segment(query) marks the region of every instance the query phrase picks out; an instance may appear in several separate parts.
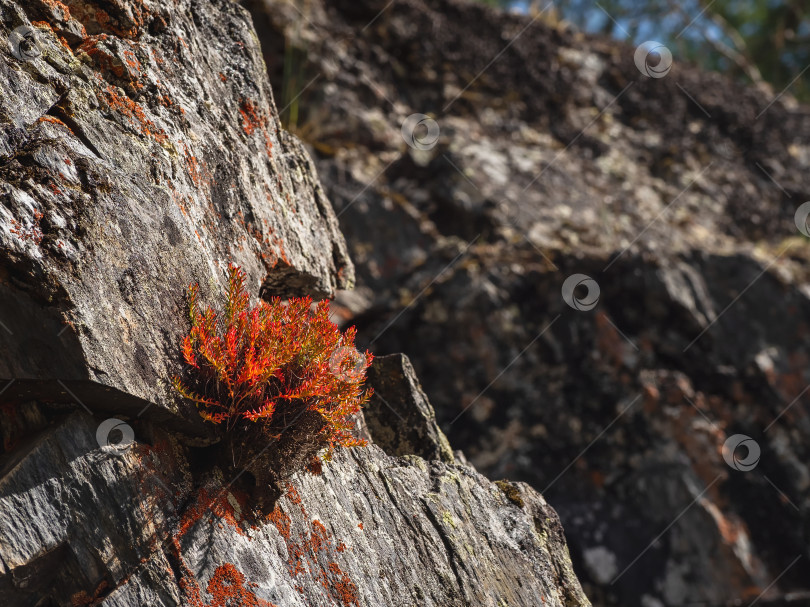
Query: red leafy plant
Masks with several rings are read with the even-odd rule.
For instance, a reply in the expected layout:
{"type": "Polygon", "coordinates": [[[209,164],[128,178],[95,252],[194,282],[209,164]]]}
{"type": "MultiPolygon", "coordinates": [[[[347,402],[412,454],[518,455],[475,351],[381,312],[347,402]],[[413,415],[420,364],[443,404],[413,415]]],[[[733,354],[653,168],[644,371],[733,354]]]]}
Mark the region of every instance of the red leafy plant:
{"type": "Polygon", "coordinates": [[[259,470],[259,466],[249,466],[257,479],[281,480],[312,459],[320,448],[363,446],[367,442],[352,435],[352,418],[370,398],[372,389],[364,389],[366,371],[372,361],[372,353],[359,354],[354,345],[355,327],[343,332],[329,319],[328,302],[315,303],[308,296],[281,301],[278,297],[251,307],[249,294],[245,288],[245,272],[231,263],[228,272],[228,285],[224,308],[220,311],[200,305],[198,284],[189,285],[187,300],[191,329],[182,341],[182,356],[186,366],[182,375],[173,377],[173,385],[182,396],[194,402],[204,420],[223,426],[234,467],[256,459],[260,453],[268,453],[260,465],[271,465],[271,470],[259,470]]]}

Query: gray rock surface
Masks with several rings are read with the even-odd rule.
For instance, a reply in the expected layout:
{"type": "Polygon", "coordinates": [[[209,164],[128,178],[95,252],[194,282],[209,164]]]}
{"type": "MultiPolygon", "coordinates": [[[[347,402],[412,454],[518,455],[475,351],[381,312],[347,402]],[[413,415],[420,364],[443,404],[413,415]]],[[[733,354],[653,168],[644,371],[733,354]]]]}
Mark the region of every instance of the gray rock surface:
{"type": "Polygon", "coordinates": [[[504,487],[492,483],[468,466],[426,461],[416,456],[389,457],[377,446],[339,451],[320,473],[301,472],[292,478],[285,493],[268,517],[251,512],[250,500],[215,468],[201,468],[205,450],[184,448],[170,434],[146,421],[134,424],[135,442],[127,448],[99,447],[95,437],[99,420],[81,412],[65,415],[30,404],[17,447],[6,456],[0,479],[0,595],[5,606],[50,605],[91,605],[118,606],[221,605],[209,582],[231,566],[244,576],[244,589],[259,599],[286,606],[375,605],[402,606],[556,606],[589,605],[572,571],[559,519],[542,497],[525,484],[504,487]]]}
{"type": "Polygon", "coordinates": [[[392,354],[376,358],[368,372],[367,384],[375,391],[363,412],[367,429],[373,441],[387,453],[394,456],[417,455],[427,460],[441,460],[450,464],[455,463],[452,450],[446,437],[436,422],[435,413],[416,376],[409,359],[404,354],[392,354]]]}
{"type": "Polygon", "coordinates": [[[0,243],[0,378],[39,381],[17,383],[6,396],[42,397],[58,378],[89,406],[104,406],[110,394],[135,413],[151,402],[170,413],[175,409],[166,382],[183,327],[183,291],[190,282],[199,281],[208,293],[220,291],[228,261],[242,265],[253,288],[267,295],[311,294],[319,299],[353,283],[353,270],[333,212],[320,187],[310,159],[297,140],[279,127],[258,44],[248,12],[230,1],[183,2],[170,6],[157,2],[2,2],[0,7],[4,28],[0,61],[0,243]],[[23,61],[14,56],[12,31],[28,27],[39,55],[23,61]]]}
{"type": "MultiPolygon", "coordinates": [[[[329,463],[295,474],[270,512],[256,510],[250,474],[226,477],[218,449],[190,406],[177,404],[166,384],[179,359],[178,340],[185,330],[183,293],[189,281],[200,281],[204,299],[220,293],[226,264],[234,260],[246,270],[253,295],[327,295],[352,283],[352,264],[308,155],[294,137],[281,130],[248,13],[230,1],[160,3],[129,0],[0,2],[0,378],[0,500],[0,603],[3,607],[314,606],[589,606],[573,572],[559,519],[543,498],[528,486],[492,483],[467,464],[453,464],[445,443],[412,444],[412,450],[445,458],[429,462],[415,455],[392,457],[376,446],[337,451],[329,463]],[[14,30],[35,34],[21,60],[14,30]]],[[[429,423],[429,406],[409,368],[400,360],[399,375],[377,378],[404,418],[429,423]]]]}

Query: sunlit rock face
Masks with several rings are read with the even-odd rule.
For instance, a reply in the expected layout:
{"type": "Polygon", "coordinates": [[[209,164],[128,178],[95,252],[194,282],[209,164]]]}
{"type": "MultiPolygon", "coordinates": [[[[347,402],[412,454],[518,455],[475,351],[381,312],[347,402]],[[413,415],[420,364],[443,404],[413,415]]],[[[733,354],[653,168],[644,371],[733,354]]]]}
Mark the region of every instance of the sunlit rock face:
{"type": "Polygon", "coordinates": [[[175,412],[165,382],[184,320],[183,286],[198,280],[209,293],[220,291],[228,262],[236,262],[247,270],[252,289],[265,295],[310,294],[322,298],[353,282],[353,269],[332,210],[324,196],[309,157],[294,137],[280,129],[249,14],[231,2],[182,3],[170,8],[160,3],[106,3],[91,10],[87,4],[31,3],[1,4],[7,34],[29,31],[28,56],[15,57],[13,34],[0,64],[1,167],[0,246],[2,257],[0,310],[5,327],[0,338],[0,377],[20,380],[10,391],[32,398],[48,387],[22,380],[61,379],[88,405],[114,400],[136,412],[152,401],[168,417],[175,412]]]}

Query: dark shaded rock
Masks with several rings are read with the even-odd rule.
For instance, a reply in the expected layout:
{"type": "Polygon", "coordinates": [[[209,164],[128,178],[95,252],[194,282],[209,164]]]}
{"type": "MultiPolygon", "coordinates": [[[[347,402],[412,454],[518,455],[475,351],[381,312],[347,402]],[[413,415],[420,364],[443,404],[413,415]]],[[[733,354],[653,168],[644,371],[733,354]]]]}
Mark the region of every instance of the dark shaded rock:
{"type": "MultiPolygon", "coordinates": [[[[309,86],[300,96],[298,129],[307,139],[353,255],[363,300],[338,294],[334,309],[343,322],[358,325],[358,343],[379,355],[402,351],[409,356],[453,445],[490,476],[532,483],[560,512],[586,592],[595,603],[627,607],[744,604],[807,591],[810,577],[810,390],[809,274],[810,246],[794,225],[795,209],[810,197],[810,110],[795,101],[694,69],[675,53],[673,69],[664,79],[645,78],[634,65],[634,48],[605,38],[583,35],[552,19],[494,12],[479,2],[396,0],[382,10],[377,1],[310,2],[302,15],[277,2],[254,3],[255,20],[265,22],[264,52],[272,54],[283,39],[304,49],[298,69],[309,86]],[[561,286],[575,272],[593,277],[602,292],[595,309],[579,312],[562,301],[561,286]],[[748,473],[729,467],[722,458],[723,444],[734,434],[748,434],[762,449],[760,464],[748,473]],[[428,114],[440,128],[439,139],[425,150],[413,149],[400,130],[413,113],[428,114]]],[[[281,66],[268,60],[271,78],[281,91],[281,66]]]]}
{"type": "Polygon", "coordinates": [[[454,456],[446,437],[437,424],[434,411],[417,378],[408,357],[402,354],[393,354],[376,358],[368,371],[368,384],[374,389],[374,394],[363,411],[366,425],[373,441],[387,453],[394,456],[416,455],[427,460],[441,460],[450,464],[454,463],[454,456]]]}
{"type": "MultiPolygon", "coordinates": [[[[297,403],[283,412],[283,419],[291,420],[282,427],[272,430],[253,422],[244,422],[229,430],[220,448],[218,461],[228,477],[247,476],[245,486],[249,491],[252,503],[256,509],[266,514],[273,508],[275,502],[283,493],[285,481],[314,461],[327,444],[321,433],[326,425],[324,418],[317,411],[307,410],[306,404],[297,403]],[[278,431],[278,437],[271,439],[267,436],[278,431]]],[[[319,458],[316,465],[321,468],[322,464],[319,458]]]]}

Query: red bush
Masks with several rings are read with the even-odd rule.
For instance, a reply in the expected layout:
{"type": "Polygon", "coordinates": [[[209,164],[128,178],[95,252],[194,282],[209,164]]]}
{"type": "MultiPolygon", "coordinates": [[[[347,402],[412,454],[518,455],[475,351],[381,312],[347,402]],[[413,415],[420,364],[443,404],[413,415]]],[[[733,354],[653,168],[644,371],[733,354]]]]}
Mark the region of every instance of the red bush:
{"type": "Polygon", "coordinates": [[[277,438],[305,413],[314,411],[321,415],[324,423],[317,439],[330,446],[363,446],[366,442],[351,435],[349,417],[360,410],[371,395],[371,389],[363,390],[366,370],[372,362],[372,353],[359,354],[354,345],[354,326],[341,335],[340,329],[330,321],[328,303],[320,302],[313,308],[311,298],[292,298],[283,303],[278,297],[251,308],[249,295],[244,286],[245,274],[239,267],[231,264],[225,308],[219,313],[210,307],[202,308],[198,300],[199,287],[195,283],[188,288],[188,301],[191,330],[182,343],[182,354],[187,367],[182,377],[173,377],[173,385],[182,396],[196,403],[203,418],[215,424],[225,424],[226,432],[247,421],[260,424],[267,438],[277,438]]]}

